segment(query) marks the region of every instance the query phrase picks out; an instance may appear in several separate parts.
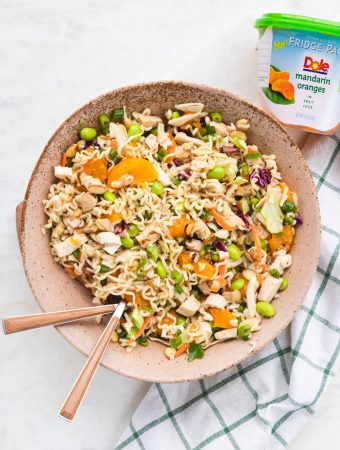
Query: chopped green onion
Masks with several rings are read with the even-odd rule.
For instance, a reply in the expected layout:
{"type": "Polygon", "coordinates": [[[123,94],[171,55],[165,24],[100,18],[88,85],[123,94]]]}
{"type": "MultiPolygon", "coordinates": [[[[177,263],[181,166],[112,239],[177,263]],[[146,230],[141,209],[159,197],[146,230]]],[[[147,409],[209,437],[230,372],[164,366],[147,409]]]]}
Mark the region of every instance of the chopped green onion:
{"type": "Polygon", "coordinates": [[[222,115],[218,112],[212,112],[210,115],[212,121],[214,122],[221,123],[222,121],[222,115]]]}
{"type": "Polygon", "coordinates": [[[132,311],[131,315],[131,319],[134,325],[139,329],[143,326],[144,320],[144,319],[139,310],[136,306],[132,311]]]}
{"type": "Polygon", "coordinates": [[[108,133],[109,129],[110,117],[106,114],[103,113],[99,115],[98,119],[100,123],[102,131],[106,134],[108,133]]]}
{"type": "Polygon", "coordinates": [[[267,243],[264,239],[260,239],[261,246],[262,250],[266,251],[267,252],[268,247],[267,243]]]}
{"type": "Polygon", "coordinates": [[[79,248],[77,249],[72,253],[74,257],[78,259],[80,254],[80,249],[79,248]]]}
{"type": "Polygon", "coordinates": [[[136,276],[136,280],[139,281],[143,281],[145,279],[145,275],[143,273],[139,272],[137,272],[136,276]]]}
{"type": "Polygon", "coordinates": [[[137,266],[137,271],[138,271],[146,265],[147,261],[144,257],[137,266]]]}
{"type": "Polygon", "coordinates": [[[249,175],[248,165],[246,163],[242,163],[239,168],[240,175],[243,177],[248,177],[249,175]]]}
{"type": "Polygon", "coordinates": [[[106,273],[110,271],[111,270],[110,267],[104,264],[101,264],[100,267],[100,271],[98,272],[102,273],[106,273]]]}
{"type": "Polygon", "coordinates": [[[212,245],[205,245],[200,251],[200,256],[202,257],[208,253],[213,247],[212,245]]]}
{"type": "Polygon", "coordinates": [[[140,124],[133,122],[130,126],[128,132],[128,137],[133,139],[130,140],[136,142],[138,142],[139,141],[141,136],[143,133],[143,129],[140,124]]]}
{"type": "Polygon", "coordinates": [[[104,279],[100,281],[101,285],[102,287],[103,285],[103,287],[107,285],[107,278],[104,279]]]}
{"type": "Polygon", "coordinates": [[[151,306],[145,305],[141,308],[145,311],[151,313],[153,313],[153,310],[151,306]]]}
{"type": "Polygon", "coordinates": [[[269,272],[272,276],[276,278],[280,278],[280,273],[277,269],[273,268],[269,270],[269,272]]]}
{"type": "Polygon", "coordinates": [[[220,259],[219,254],[216,253],[216,254],[211,255],[211,261],[215,262],[219,262],[220,259]]]}
{"type": "Polygon", "coordinates": [[[176,293],[181,294],[185,291],[183,289],[178,283],[177,285],[176,283],[175,288],[176,293]]]}
{"type": "Polygon", "coordinates": [[[111,120],[115,122],[122,122],[124,118],[124,109],[122,108],[116,108],[118,109],[114,109],[111,113],[111,120]]]}
{"type": "Polygon", "coordinates": [[[183,280],[184,279],[182,274],[178,271],[176,270],[171,271],[171,275],[170,273],[172,279],[177,283],[181,283],[183,280]]]}
{"type": "Polygon", "coordinates": [[[249,324],[246,324],[239,326],[237,330],[237,335],[244,340],[248,340],[250,336],[251,332],[251,327],[249,324]]]}
{"type": "Polygon", "coordinates": [[[156,244],[151,244],[146,250],[149,257],[155,262],[158,260],[159,256],[159,252],[158,248],[156,244]]]}
{"type": "Polygon", "coordinates": [[[115,162],[115,161],[117,157],[117,151],[114,149],[112,149],[109,154],[110,155],[108,155],[111,160],[115,162]]]}
{"type": "Polygon", "coordinates": [[[291,212],[296,213],[296,207],[294,202],[290,201],[285,201],[281,209],[285,213],[289,213],[291,212]]]}
{"type": "Polygon", "coordinates": [[[166,270],[163,263],[159,259],[156,264],[156,270],[160,278],[162,279],[166,278],[167,274],[166,270]]]}
{"type": "Polygon", "coordinates": [[[251,160],[256,159],[261,157],[259,156],[261,156],[259,152],[253,152],[255,153],[250,153],[245,156],[246,159],[251,160]]]}
{"type": "Polygon", "coordinates": [[[203,209],[200,215],[199,216],[200,220],[201,219],[207,220],[208,219],[210,215],[206,208],[203,208],[203,209]]]}
{"type": "Polygon", "coordinates": [[[173,185],[177,186],[184,180],[182,180],[178,178],[174,178],[172,179],[171,180],[172,184],[175,184],[173,185]]]}
{"type": "Polygon", "coordinates": [[[150,133],[156,136],[158,135],[158,128],[154,127],[156,128],[152,128],[150,131],[150,133]]]}
{"type": "Polygon", "coordinates": [[[136,343],[144,347],[147,347],[148,345],[148,338],[144,335],[140,336],[137,340],[136,338],[136,343]]]}
{"type": "Polygon", "coordinates": [[[167,152],[164,148],[160,148],[160,149],[157,154],[157,159],[160,161],[162,161],[167,154],[167,152]]]}

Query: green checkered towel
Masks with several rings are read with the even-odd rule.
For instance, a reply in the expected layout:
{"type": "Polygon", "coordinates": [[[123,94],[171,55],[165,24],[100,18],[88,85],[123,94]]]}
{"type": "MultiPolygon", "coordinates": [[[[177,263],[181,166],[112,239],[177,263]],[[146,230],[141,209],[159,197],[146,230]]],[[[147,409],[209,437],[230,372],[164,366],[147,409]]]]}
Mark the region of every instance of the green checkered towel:
{"type": "Polygon", "coordinates": [[[303,152],[310,166],[318,190],[322,220],[322,235],[321,254],[313,283],[305,300],[291,326],[262,351],[242,364],[219,375],[204,380],[174,385],[154,384],[136,411],[129,425],[116,449],[176,450],[183,449],[235,449],[248,450],[279,449],[286,446],[303,426],[313,412],[330,379],[334,375],[337,358],[340,348],[340,265],[336,264],[340,246],[339,212],[340,174],[339,137],[332,137],[311,135],[308,139],[303,152]]]}

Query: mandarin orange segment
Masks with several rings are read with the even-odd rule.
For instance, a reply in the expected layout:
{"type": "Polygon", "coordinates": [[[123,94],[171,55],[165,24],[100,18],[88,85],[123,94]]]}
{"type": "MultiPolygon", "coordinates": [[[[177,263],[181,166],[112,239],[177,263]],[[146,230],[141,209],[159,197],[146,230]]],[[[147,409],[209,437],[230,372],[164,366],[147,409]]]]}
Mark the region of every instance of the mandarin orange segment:
{"type": "Polygon", "coordinates": [[[176,238],[180,237],[184,237],[186,236],[186,232],[185,231],[186,227],[192,220],[185,215],[182,215],[181,218],[175,220],[172,225],[168,227],[170,233],[172,237],[176,238]]]}
{"type": "Polygon", "coordinates": [[[273,84],[276,80],[281,79],[285,80],[289,80],[289,78],[290,74],[288,72],[284,72],[276,71],[271,67],[270,66],[269,77],[269,84],[273,84]]]}
{"type": "Polygon", "coordinates": [[[291,247],[294,240],[295,230],[293,226],[291,225],[284,225],[283,230],[281,233],[273,234],[272,235],[268,242],[269,249],[272,254],[276,251],[279,250],[284,250],[288,253],[291,247]]]}
{"type": "Polygon", "coordinates": [[[115,222],[123,220],[121,219],[123,218],[121,213],[119,212],[114,211],[110,214],[107,214],[102,217],[109,219],[111,222],[115,222]]]}
{"type": "Polygon", "coordinates": [[[211,308],[209,311],[210,313],[213,317],[214,321],[213,323],[214,327],[226,329],[235,328],[234,326],[230,324],[230,321],[235,319],[235,317],[230,311],[217,308],[211,308]]]}
{"type": "Polygon", "coordinates": [[[99,159],[95,157],[93,157],[86,162],[83,167],[84,172],[88,175],[98,179],[103,183],[105,183],[107,178],[108,173],[107,166],[107,162],[105,158],[101,158],[99,159]]]}
{"type": "Polygon", "coordinates": [[[189,253],[187,252],[182,252],[178,257],[178,261],[179,265],[183,267],[184,266],[192,263],[192,259],[189,253]]]}
{"type": "Polygon", "coordinates": [[[290,82],[286,80],[282,79],[277,79],[272,85],[272,90],[280,93],[288,100],[292,100],[294,97],[294,85],[290,82]]]}
{"type": "Polygon", "coordinates": [[[215,267],[203,258],[200,257],[197,262],[193,263],[194,272],[198,275],[206,278],[211,279],[215,276],[216,272],[215,267]]]}
{"type": "Polygon", "coordinates": [[[117,180],[124,175],[128,174],[133,175],[135,182],[145,182],[152,181],[156,180],[158,176],[157,172],[151,162],[145,159],[141,158],[126,158],[115,165],[110,169],[108,177],[108,186],[111,186],[112,182],[117,180]]]}

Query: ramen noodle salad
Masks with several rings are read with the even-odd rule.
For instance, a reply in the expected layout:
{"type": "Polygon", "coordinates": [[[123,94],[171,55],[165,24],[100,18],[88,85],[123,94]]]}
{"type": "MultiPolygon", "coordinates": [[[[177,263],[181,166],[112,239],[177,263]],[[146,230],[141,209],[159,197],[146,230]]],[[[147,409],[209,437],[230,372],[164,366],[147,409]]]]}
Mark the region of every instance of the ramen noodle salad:
{"type": "Polygon", "coordinates": [[[272,302],[289,284],[283,273],[291,264],[290,248],[293,242],[296,225],[301,223],[296,195],[281,178],[274,155],[262,155],[259,148],[246,140],[250,123],[242,117],[233,124],[225,124],[219,112],[205,112],[202,103],[177,104],[162,117],[153,115],[149,109],[128,116],[124,107],[99,116],[100,134],[93,128],[81,128],[79,141],[66,149],[60,164],[53,168],[56,179],[43,203],[47,219],[44,229],[50,230],[51,251],[55,259],[71,277],[77,279],[92,291],[94,304],[117,303],[121,297],[127,299],[127,309],[112,339],[131,352],[136,345],[148,346],[149,340],[158,340],[167,345],[164,355],[171,360],[186,352],[189,361],[202,357],[207,347],[232,338],[247,340],[276,314],[272,302]]]}

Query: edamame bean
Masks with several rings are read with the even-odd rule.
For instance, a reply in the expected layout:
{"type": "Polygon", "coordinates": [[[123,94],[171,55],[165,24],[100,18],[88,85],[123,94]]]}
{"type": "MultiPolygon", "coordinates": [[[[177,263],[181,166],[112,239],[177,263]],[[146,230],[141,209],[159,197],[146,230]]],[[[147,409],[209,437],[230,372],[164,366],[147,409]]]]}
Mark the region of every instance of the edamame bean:
{"type": "Polygon", "coordinates": [[[85,127],[80,130],[80,138],[85,141],[91,141],[96,138],[97,134],[96,130],[93,128],[85,127]]]}
{"type": "Polygon", "coordinates": [[[159,257],[159,252],[158,248],[156,244],[151,244],[147,249],[147,253],[150,258],[155,262],[156,262],[159,257]]]}
{"type": "Polygon", "coordinates": [[[143,130],[140,124],[136,123],[132,123],[128,131],[128,137],[133,139],[130,140],[136,142],[140,140],[140,135],[144,134],[143,133],[143,130]]]}
{"type": "Polygon", "coordinates": [[[239,247],[234,244],[231,244],[227,246],[227,251],[228,249],[230,259],[235,260],[239,259],[241,256],[241,251],[239,247]]]}
{"type": "Polygon", "coordinates": [[[289,283],[288,284],[288,279],[286,278],[282,278],[282,282],[280,287],[279,290],[279,291],[283,291],[287,288],[289,283]]]}
{"type": "Polygon", "coordinates": [[[260,314],[265,317],[270,318],[274,316],[276,312],[275,307],[270,303],[265,301],[261,301],[256,303],[256,311],[260,314]]]}
{"type": "Polygon", "coordinates": [[[133,224],[129,226],[128,231],[129,236],[133,238],[134,237],[136,237],[139,233],[140,231],[136,225],[133,224]]]}
{"type": "Polygon", "coordinates": [[[163,261],[157,261],[156,266],[156,270],[158,274],[162,279],[166,278],[167,274],[166,270],[162,262],[163,261]]]}
{"type": "Polygon", "coordinates": [[[159,181],[155,181],[155,182],[151,184],[151,192],[157,195],[162,195],[164,192],[164,187],[159,181]]]}
{"type": "Polygon", "coordinates": [[[128,237],[121,237],[121,242],[124,247],[130,249],[128,248],[132,248],[134,245],[134,240],[132,238],[128,237]]]}
{"type": "Polygon", "coordinates": [[[183,280],[183,276],[179,271],[175,270],[170,272],[172,273],[170,274],[172,279],[177,283],[181,283],[183,280]]]}
{"type": "Polygon", "coordinates": [[[207,174],[207,178],[211,179],[215,179],[219,180],[223,179],[226,175],[226,171],[225,171],[224,167],[220,166],[221,165],[217,165],[210,170],[209,170],[207,174]]]}
{"type": "Polygon", "coordinates": [[[216,253],[216,254],[211,255],[211,261],[215,262],[219,262],[220,259],[219,254],[216,253]]]}
{"type": "Polygon", "coordinates": [[[174,119],[179,118],[180,116],[179,112],[175,111],[173,111],[171,115],[171,120],[174,119]]]}
{"type": "Polygon", "coordinates": [[[105,200],[110,202],[113,203],[115,202],[116,198],[115,194],[109,191],[106,191],[103,195],[103,197],[105,200]]]}
{"type": "Polygon", "coordinates": [[[231,288],[233,291],[242,289],[243,288],[245,284],[245,280],[243,278],[239,278],[237,279],[231,283],[231,288]]]}
{"type": "Polygon", "coordinates": [[[212,121],[219,123],[223,122],[222,121],[222,115],[218,112],[212,112],[210,115],[212,121]]]}

